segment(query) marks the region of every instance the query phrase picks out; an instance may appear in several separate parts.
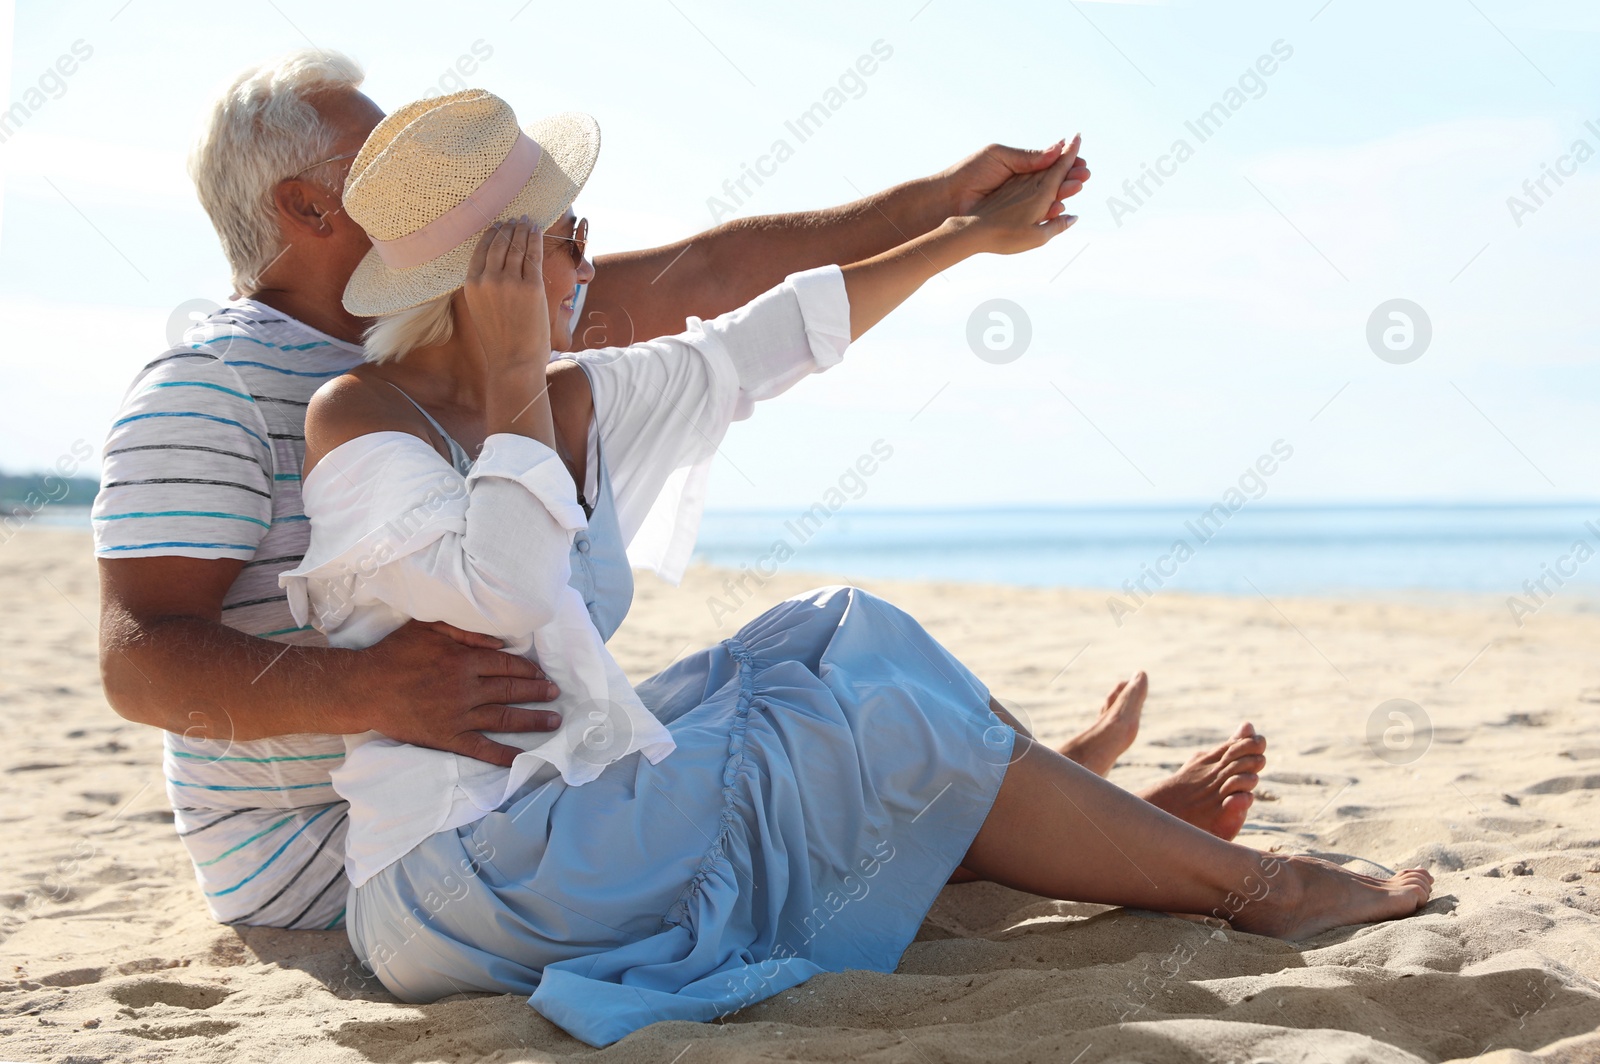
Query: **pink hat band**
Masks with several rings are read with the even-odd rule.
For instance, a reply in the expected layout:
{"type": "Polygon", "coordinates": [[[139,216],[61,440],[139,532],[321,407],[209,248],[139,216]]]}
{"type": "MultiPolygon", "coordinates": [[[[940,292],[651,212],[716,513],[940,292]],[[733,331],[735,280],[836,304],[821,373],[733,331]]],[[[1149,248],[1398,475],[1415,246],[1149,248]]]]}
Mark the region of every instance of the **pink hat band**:
{"type": "Polygon", "coordinates": [[[457,205],[413,232],[391,240],[371,239],[376,253],[387,267],[398,270],[419,266],[450,251],[494,222],[501,212],[514,201],[528,183],[544,152],[539,144],[519,130],[517,139],[506,157],[482,184],[457,205]]]}

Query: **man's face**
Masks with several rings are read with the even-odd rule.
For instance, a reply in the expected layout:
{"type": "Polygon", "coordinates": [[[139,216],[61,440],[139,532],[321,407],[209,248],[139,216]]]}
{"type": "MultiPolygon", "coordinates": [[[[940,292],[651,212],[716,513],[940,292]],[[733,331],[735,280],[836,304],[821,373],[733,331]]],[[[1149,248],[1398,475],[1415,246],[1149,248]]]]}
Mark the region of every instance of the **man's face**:
{"type": "Polygon", "coordinates": [[[311,97],[310,101],[336,135],[328,157],[350,156],[307,172],[304,178],[322,187],[329,207],[322,216],[333,231],[316,245],[319,252],[327,256],[338,284],[337,297],[361,260],[371,248],[369,236],[341,209],[344,182],[354,158],[370,133],[384,117],[383,111],[367,96],[352,89],[335,89],[311,97]]]}

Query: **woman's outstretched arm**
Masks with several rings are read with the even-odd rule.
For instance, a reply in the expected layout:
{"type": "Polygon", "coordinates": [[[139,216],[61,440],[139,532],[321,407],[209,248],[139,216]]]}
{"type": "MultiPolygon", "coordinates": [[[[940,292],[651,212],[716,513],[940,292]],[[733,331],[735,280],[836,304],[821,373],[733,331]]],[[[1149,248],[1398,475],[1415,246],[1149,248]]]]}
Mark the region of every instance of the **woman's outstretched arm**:
{"type": "Polygon", "coordinates": [[[1055,202],[1079,193],[1091,174],[1077,152],[1077,140],[1063,140],[1040,151],[990,144],[936,175],[917,179],[833,208],[733,219],[697,235],[656,248],[598,256],[581,322],[574,325],[574,349],[622,346],[681,331],[688,316],[710,319],[741,306],[792,274],[828,264],[861,261],[934,229],[952,215],[962,215],[1013,175],[1044,170],[1066,153],[1074,159],[1055,186],[1055,202]]]}
{"type": "Polygon", "coordinates": [[[855,340],[880,321],[934,275],[972,255],[983,252],[1013,254],[1041,246],[1074,224],[1076,217],[1056,213],[1056,195],[1066,173],[1075,161],[1075,152],[1067,152],[1044,170],[1012,177],[973,206],[970,213],[947,218],[941,225],[888,251],[842,268],[849,301],[851,340],[855,340]]]}

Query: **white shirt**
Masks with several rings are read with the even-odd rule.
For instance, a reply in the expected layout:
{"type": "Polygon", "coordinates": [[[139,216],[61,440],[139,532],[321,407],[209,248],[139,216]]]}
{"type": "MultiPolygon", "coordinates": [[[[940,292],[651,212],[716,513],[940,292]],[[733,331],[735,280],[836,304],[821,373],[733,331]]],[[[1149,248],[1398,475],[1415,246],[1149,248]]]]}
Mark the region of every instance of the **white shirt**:
{"type": "MultiPolygon", "coordinates": [[[[296,620],[321,629],[334,647],[367,647],[411,618],[442,621],[503,638],[509,650],[535,659],[562,691],[550,707],[564,716],[555,733],[492,733],[492,739],[523,749],[509,770],[455,754],[395,742],[375,732],[346,738],[347,758],[333,773],[334,789],[351,804],[346,869],[358,886],[435,832],[469,824],[501,806],[524,786],[559,774],[571,786],[591,781],[612,761],[637,751],[657,762],[674,748],[670,734],[644,707],[609,652],[569,578],[573,532],[587,525],[570,474],[553,450],[527,436],[494,434],[465,478],[426,442],[407,433],[382,432],[356,437],[327,454],[302,484],[312,541],[302,565],[280,577],[296,620]]],[[[748,417],[755,401],[780,394],[804,376],[838,363],[850,339],[848,301],[839,267],[829,266],[792,275],[745,306],[706,323],[691,317],[684,333],[624,347],[576,353],[589,370],[596,418],[619,525],[630,562],[677,584],[689,561],[704,504],[710,463],[731,421],[748,417]]]]}

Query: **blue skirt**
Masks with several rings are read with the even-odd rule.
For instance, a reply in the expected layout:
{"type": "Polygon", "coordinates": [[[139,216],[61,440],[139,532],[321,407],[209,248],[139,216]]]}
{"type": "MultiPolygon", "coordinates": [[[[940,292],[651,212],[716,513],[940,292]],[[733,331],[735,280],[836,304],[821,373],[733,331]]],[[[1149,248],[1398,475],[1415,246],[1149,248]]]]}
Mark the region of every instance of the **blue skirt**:
{"type": "Polygon", "coordinates": [[[893,971],[941,888],[964,856],[992,806],[1012,755],[1014,733],[989,710],[989,690],[909,615],[861,589],[835,585],[781,602],[719,644],[681,660],[637,687],[643,702],[670,727],[678,748],[658,765],[630,755],[581,788],[546,782],[471,825],[438,833],[351,893],[348,928],[357,955],[402,1001],[425,1002],[464,991],[530,994],[530,1005],[578,1039],[602,1047],[653,1021],[713,1019],[785,990],[823,971],[893,971]]]}

